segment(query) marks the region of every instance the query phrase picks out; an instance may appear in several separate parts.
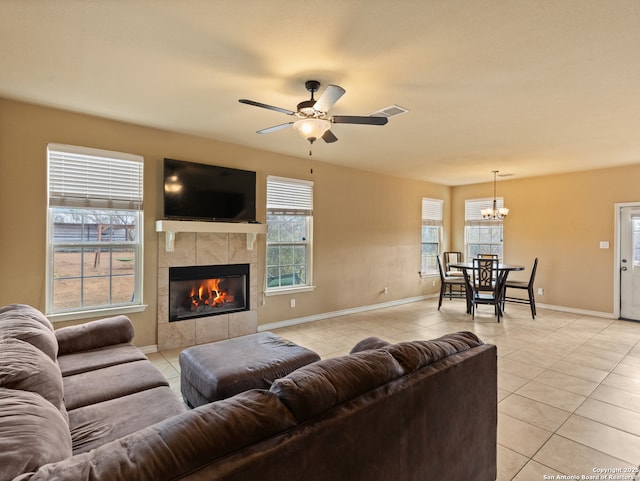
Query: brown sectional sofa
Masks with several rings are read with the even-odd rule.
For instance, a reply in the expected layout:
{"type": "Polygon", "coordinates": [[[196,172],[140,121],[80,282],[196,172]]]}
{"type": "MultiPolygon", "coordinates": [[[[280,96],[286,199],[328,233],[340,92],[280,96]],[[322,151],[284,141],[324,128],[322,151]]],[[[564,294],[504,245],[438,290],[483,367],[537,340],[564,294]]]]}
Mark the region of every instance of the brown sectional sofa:
{"type": "Polygon", "coordinates": [[[379,340],[359,344],[352,354],[311,363],[274,382],[269,390],[252,390],[190,410],[183,405],[162,376],[131,343],[133,327],[126,317],[121,316],[53,331],[51,324],[40,312],[27,306],[14,305],[0,308],[0,480],[86,480],[278,480],[333,481],[408,480],[493,481],[496,477],[497,374],[495,346],[483,344],[474,334],[465,332],[448,335],[436,340],[388,344],[379,340]]]}

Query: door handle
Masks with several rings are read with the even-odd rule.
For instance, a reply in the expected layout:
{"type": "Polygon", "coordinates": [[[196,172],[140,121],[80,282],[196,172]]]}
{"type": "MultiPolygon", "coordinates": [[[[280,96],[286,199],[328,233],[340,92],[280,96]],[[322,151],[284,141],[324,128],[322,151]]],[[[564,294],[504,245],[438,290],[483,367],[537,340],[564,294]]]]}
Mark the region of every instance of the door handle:
{"type": "Polygon", "coordinates": [[[622,271],[626,271],[628,270],[626,266],[622,266],[621,269],[622,271]]]}

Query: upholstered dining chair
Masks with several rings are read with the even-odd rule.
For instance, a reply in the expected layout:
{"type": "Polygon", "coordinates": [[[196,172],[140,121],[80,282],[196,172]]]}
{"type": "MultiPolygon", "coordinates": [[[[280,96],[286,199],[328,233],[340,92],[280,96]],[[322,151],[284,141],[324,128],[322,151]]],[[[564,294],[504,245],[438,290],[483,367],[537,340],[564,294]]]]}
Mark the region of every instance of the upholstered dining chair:
{"type": "Polygon", "coordinates": [[[473,267],[471,275],[464,269],[463,275],[468,293],[468,307],[473,319],[475,319],[475,310],[477,306],[482,304],[489,305],[493,305],[499,323],[502,312],[502,293],[504,286],[501,280],[505,274],[498,271],[497,261],[493,259],[483,259],[473,258],[473,267]]]}
{"type": "Polygon", "coordinates": [[[532,267],[530,277],[528,281],[515,281],[508,280],[505,282],[505,286],[503,300],[506,302],[531,305],[530,306],[532,318],[534,320],[537,313],[536,310],[534,292],[534,283],[538,262],[538,258],[535,258],[532,267]],[[508,292],[509,289],[527,290],[528,298],[526,299],[519,297],[508,296],[508,292]]]}
{"type": "Polygon", "coordinates": [[[438,311],[442,304],[442,300],[447,295],[449,299],[456,298],[467,298],[467,293],[465,287],[465,283],[463,277],[447,276],[445,274],[440,256],[437,256],[438,267],[441,281],[439,298],[438,311]]]}
{"type": "Polygon", "coordinates": [[[453,263],[458,263],[462,262],[462,252],[453,251],[449,251],[442,254],[443,265],[445,273],[445,276],[456,277],[462,278],[462,272],[460,269],[452,268],[451,265],[453,263]]]}

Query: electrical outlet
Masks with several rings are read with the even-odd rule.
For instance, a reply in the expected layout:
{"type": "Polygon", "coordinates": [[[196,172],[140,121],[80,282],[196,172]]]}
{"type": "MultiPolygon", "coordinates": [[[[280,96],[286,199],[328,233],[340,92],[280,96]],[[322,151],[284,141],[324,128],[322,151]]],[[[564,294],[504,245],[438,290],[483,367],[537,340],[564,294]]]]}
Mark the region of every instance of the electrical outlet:
{"type": "Polygon", "coordinates": [[[544,289],[542,288],[538,288],[537,293],[539,295],[544,295],[544,289]]]}
{"type": "Polygon", "coordinates": [[[432,287],[435,287],[436,286],[436,282],[434,279],[432,282],[432,287]]]}
{"type": "Polygon", "coordinates": [[[383,292],[384,294],[388,294],[388,287],[384,287],[383,292]]]}
{"type": "Polygon", "coordinates": [[[296,307],[296,303],[295,299],[291,299],[290,302],[290,307],[292,308],[296,307]]]}

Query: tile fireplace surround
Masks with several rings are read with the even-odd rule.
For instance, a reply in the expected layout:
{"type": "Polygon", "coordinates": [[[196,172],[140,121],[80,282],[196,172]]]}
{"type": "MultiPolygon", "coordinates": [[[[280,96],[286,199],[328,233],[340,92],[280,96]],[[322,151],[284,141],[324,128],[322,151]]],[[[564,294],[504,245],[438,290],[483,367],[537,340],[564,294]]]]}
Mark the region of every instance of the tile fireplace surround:
{"type": "Polygon", "coordinates": [[[158,351],[195,345],[239,336],[257,332],[257,250],[247,250],[247,235],[235,233],[176,232],[175,236],[174,249],[171,253],[166,251],[166,235],[160,231],[158,235],[158,351]],[[173,322],[169,322],[169,267],[176,267],[200,265],[240,264],[247,262],[250,266],[250,310],[241,312],[216,315],[173,322]]]}

